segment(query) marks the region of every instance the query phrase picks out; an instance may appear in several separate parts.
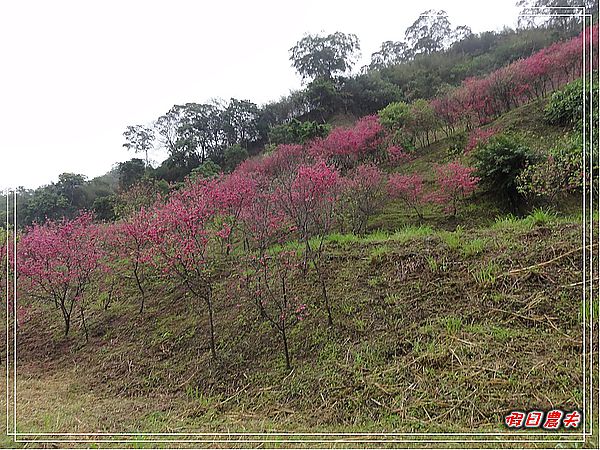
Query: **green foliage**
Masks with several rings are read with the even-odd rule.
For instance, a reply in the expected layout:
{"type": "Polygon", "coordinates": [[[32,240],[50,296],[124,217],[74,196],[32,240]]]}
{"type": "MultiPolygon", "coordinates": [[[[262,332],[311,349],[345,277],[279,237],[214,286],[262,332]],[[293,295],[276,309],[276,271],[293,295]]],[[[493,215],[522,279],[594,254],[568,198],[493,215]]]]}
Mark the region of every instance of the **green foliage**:
{"type": "Polygon", "coordinates": [[[103,221],[111,221],[115,219],[116,215],[115,208],[117,200],[113,194],[109,196],[97,197],[94,201],[92,205],[92,209],[95,214],[97,219],[103,221]]]}
{"type": "Polygon", "coordinates": [[[408,122],[411,117],[411,106],[404,102],[394,102],[379,111],[379,117],[382,125],[389,130],[394,131],[400,130],[408,122]]]}
{"type": "Polygon", "coordinates": [[[376,71],[369,72],[345,79],[343,84],[341,90],[346,108],[354,115],[358,117],[372,114],[386,107],[388,104],[402,100],[403,96],[400,87],[382,78],[380,73],[376,71]]]}
{"type": "Polygon", "coordinates": [[[248,158],[248,151],[239,144],[235,144],[227,148],[224,153],[224,167],[226,171],[231,172],[243,161],[248,158]]]}
{"type": "Polygon", "coordinates": [[[296,119],[292,119],[291,121],[271,128],[269,132],[269,139],[271,143],[276,145],[283,144],[304,144],[315,138],[324,137],[328,134],[331,129],[331,125],[327,124],[319,124],[313,121],[304,121],[302,122],[296,119]]]}
{"type": "Polygon", "coordinates": [[[454,157],[462,154],[463,153],[468,141],[468,136],[465,131],[461,131],[456,133],[449,137],[447,141],[448,143],[448,156],[454,157]]]}
{"type": "Polygon", "coordinates": [[[146,171],[146,165],[144,160],[138,158],[134,158],[126,162],[118,163],[117,168],[119,179],[119,187],[123,190],[127,189],[141,180],[146,171]]]}
{"type": "Polygon", "coordinates": [[[213,162],[213,161],[209,159],[193,170],[190,175],[193,178],[199,177],[200,178],[213,178],[217,176],[222,172],[220,166],[213,162]]]}
{"type": "MultiPolygon", "coordinates": [[[[544,116],[546,121],[552,125],[573,126],[581,121],[583,116],[583,82],[581,78],[568,84],[561,89],[553,93],[547,105],[544,110],[544,116]]],[[[596,82],[595,90],[597,95],[598,86],[596,82]]]]}
{"type": "Polygon", "coordinates": [[[474,155],[476,163],[477,173],[483,183],[490,191],[508,199],[513,209],[518,208],[520,197],[517,188],[517,179],[525,167],[536,160],[536,156],[530,148],[523,144],[519,138],[511,134],[501,134],[493,137],[484,145],[478,148],[474,155]]]}
{"type": "Polygon", "coordinates": [[[410,106],[410,113],[403,119],[406,121],[403,128],[412,136],[413,140],[419,141],[421,146],[430,145],[430,135],[435,128],[437,128],[439,121],[432,107],[429,102],[423,99],[416,99],[410,106]]]}
{"type": "Polygon", "coordinates": [[[582,176],[583,170],[583,150],[581,134],[575,133],[559,142],[550,150],[546,158],[527,166],[519,176],[517,180],[517,187],[520,193],[537,198],[543,198],[551,202],[561,195],[572,193],[581,189],[583,182],[582,176]]]}
{"type": "Polygon", "coordinates": [[[360,48],[359,40],[357,36],[353,34],[345,34],[340,32],[336,32],[327,36],[317,35],[307,35],[303,38],[293,47],[289,50],[290,54],[290,60],[293,66],[303,79],[315,79],[319,78],[330,79],[336,74],[344,73],[352,67],[355,58],[360,48]]]}
{"type": "Polygon", "coordinates": [[[310,83],[307,87],[304,94],[311,111],[311,116],[318,117],[320,121],[325,122],[336,112],[340,110],[344,103],[344,96],[340,88],[340,84],[333,80],[322,78],[317,78],[310,83]]]}
{"type": "Polygon", "coordinates": [[[137,153],[145,153],[145,165],[149,166],[148,152],[153,148],[153,143],[155,139],[155,134],[153,129],[142,125],[137,125],[133,126],[128,126],[123,134],[127,142],[122,146],[137,153]]]}
{"type": "Polygon", "coordinates": [[[18,203],[24,212],[24,216],[19,219],[22,226],[34,222],[43,222],[47,219],[51,219],[55,220],[64,217],[73,218],[79,210],[90,206],[90,200],[83,189],[86,183],[86,178],[84,175],[68,173],[64,173],[59,176],[58,182],[43,186],[33,191],[23,191],[19,193],[20,199],[18,203]]]}

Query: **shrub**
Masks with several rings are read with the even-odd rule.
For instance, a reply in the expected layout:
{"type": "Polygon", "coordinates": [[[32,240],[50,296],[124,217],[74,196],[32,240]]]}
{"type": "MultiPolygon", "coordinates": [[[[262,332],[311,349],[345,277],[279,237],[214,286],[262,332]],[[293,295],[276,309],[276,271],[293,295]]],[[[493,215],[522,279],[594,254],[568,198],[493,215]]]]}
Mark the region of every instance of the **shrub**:
{"type": "MultiPolygon", "coordinates": [[[[583,114],[583,93],[584,91],[583,80],[580,78],[568,84],[561,89],[553,93],[544,111],[545,120],[551,125],[574,126],[581,124],[583,114]]],[[[596,81],[592,84],[593,101],[597,106],[598,98],[598,82],[596,81]]],[[[588,80],[585,87],[585,93],[589,92],[590,88],[590,81],[588,80]]]]}
{"type": "Polygon", "coordinates": [[[536,163],[528,165],[519,176],[517,180],[517,189],[521,194],[544,199],[551,202],[558,196],[576,191],[582,188],[583,178],[583,165],[582,154],[581,137],[579,135],[559,144],[550,150],[546,158],[536,163]]]}
{"type": "Polygon", "coordinates": [[[514,135],[502,134],[492,137],[488,143],[480,147],[474,155],[476,163],[477,175],[488,189],[507,199],[513,210],[517,210],[521,198],[517,188],[517,179],[525,167],[536,160],[535,154],[514,135]]]}
{"type": "Polygon", "coordinates": [[[313,139],[318,138],[323,138],[327,136],[331,129],[331,125],[327,124],[319,124],[313,121],[306,121],[302,122],[296,119],[292,119],[289,123],[285,123],[274,127],[269,131],[269,138],[272,143],[277,145],[282,144],[304,144],[313,139]]]}
{"type": "Polygon", "coordinates": [[[193,178],[204,178],[208,179],[217,177],[221,171],[221,167],[212,161],[213,160],[208,159],[199,166],[193,169],[190,175],[193,178]]]}

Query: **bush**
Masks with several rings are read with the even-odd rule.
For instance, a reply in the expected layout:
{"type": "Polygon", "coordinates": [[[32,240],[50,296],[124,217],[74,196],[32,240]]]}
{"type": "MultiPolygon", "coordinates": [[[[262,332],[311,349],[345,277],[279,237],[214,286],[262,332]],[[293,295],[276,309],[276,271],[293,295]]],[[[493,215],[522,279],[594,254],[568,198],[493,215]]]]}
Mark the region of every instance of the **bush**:
{"type": "Polygon", "coordinates": [[[239,164],[248,158],[248,151],[239,144],[236,144],[227,148],[224,153],[224,164],[225,168],[228,172],[232,172],[239,164]]]}
{"type": "Polygon", "coordinates": [[[390,104],[380,111],[379,112],[380,123],[387,129],[391,131],[397,131],[407,124],[411,115],[409,104],[402,102],[395,102],[390,104]]]}
{"type": "Polygon", "coordinates": [[[221,172],[221,167],[212,161],[213,160],[208,159],[198,167],[192,170],[190,176],[193,178],[214,178],[218,176],[221,172]]]}
{"type": "MultiPolygon", "coordinates": [[[[583,82],[581,78],[568,84],[561,89],[553,93],[544,111],[545,120],[551,125],[574,126],[580,129],[583,115],[583,82]]],[[[592,109],[593,112],[597,112],[598,96],[598,82],[596,81],[592,84],[593,100],[594,107],[592,109]]],[[[590,88],[589,79],[586,83],[585,92],[589,92],[590,88]]]]}
{"type": "Polygon", "coordinates": [[[331,126],[328,124],[319,124],[313,121],[306,121],[302,122],[296,119],[292,119],[289,123],[285,123],[274,127],[269,131],[269,138],[272,144],[278,145],[283,144],[304,144],[313,139],[327,136],[331,130],[331,126]]]}
{"type": "Polygon", "coordinates": [[[521,200],[521,196],[517,189],[517,180],[523,169],[537,159],[532,150],[521,142],[515,135],[507,134],[501,134],[493,137],[484,145],[479,147],[474,156],[476,162],[477,174],[484,186],[508,200],[512,209],[516,211],[521,200]]]}
{"type": "Polygon", "coordinates": [[[581,135],[576,135],[559,143],[551,149],[546,158],[525,168],[517,180],[518,188],[520,193],[534,197],[543,198],[551,202],[560,195],[577,191],[581,189],[583,180],[582,176],[583,170],[581,135]]]}
{"type": "Polygon", "coordinates": [[[447,150],[448,155],[454,157],[459,155],[463,153],[464,149],[467,144],[468,135],[465,131],[461,131],[451,135],[448,139],[448,152],[447,150]]]}

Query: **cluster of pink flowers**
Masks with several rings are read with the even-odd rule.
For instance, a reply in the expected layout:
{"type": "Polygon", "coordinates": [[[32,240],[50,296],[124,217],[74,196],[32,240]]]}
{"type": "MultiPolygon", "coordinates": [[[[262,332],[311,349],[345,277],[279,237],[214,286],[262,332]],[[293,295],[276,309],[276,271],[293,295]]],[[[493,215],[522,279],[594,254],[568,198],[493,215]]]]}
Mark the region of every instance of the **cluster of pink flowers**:
{"type": "Polygon", "coordinates": [[[466,154],[470,153],[473,149],[479,145],[482,145],[488,142],[491,137],[498,133],[498,128],[491,127],[486,129],[478,128],[474,129],[470,134],[468,138],[467,144],[464,150],[465,155],[466,154]]]}
{"type": "MultiPolygon", "coordinates": [[[[589,49],[589,42],[598,42],[598,24],[586,29],[578,36],[564,42],[559,42],[541,50],[527,58],[520,59],[481,78],[471,78],[464,80],[460,86],[444,95],[432,100],[431,104],[438,117],[450,128],[459,123],[467,122],[477,125],[488,123],[500,114],[526,102],[544,95],[551,89],[555,89],[582,75],[582,49],[584,44],[589,49]]],[[[597,47],[594,46],[592,58],[595,70],[597,68],[597,47]]]]}

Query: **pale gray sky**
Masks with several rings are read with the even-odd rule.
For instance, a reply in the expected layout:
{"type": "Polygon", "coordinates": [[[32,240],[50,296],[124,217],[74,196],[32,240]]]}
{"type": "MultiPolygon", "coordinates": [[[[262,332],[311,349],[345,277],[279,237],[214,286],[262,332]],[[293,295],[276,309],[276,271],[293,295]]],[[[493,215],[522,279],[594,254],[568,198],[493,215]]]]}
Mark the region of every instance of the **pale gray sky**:
{"type": "Polygon", "coordinates": [[[356,67],[363,65],[384,40],[402,40],[405,30],[424,10],[445,9],[453,25],[467,24],[476,32],[516,25],[518,11],[513,0],[450,0],[401,1],[309,0],[296,1],[270,0],[242,0],[214,2],[183,0],[156,1],[152,0],[40,1],[2,1],[0,8],[0,149],[4,161],[0,165],[0,188],[19,186],[32,188],[55,181],[61,172],[83,173],[90,178],[107,172],[115,162],[134,157],[122,147],[122,133],[127,125],[150,122],[179,102],[202,102],[214,97],[248,99],[260,104],[276,99],[300,86],[300,80],[288,62],[288,49],[306,33],[343,31],[357,34],[361,41],[363,59],[356,67]]]}

